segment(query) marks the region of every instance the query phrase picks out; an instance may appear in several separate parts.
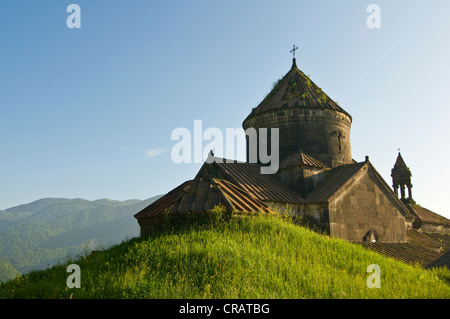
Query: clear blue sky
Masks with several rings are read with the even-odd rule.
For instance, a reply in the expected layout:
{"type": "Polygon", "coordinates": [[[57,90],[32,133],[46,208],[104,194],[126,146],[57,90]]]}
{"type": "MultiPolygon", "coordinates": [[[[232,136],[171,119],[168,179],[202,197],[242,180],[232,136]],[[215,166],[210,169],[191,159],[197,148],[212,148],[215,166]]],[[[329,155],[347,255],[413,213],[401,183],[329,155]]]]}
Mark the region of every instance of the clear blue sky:
{"type": "Polygon", "coordinates": [[[285,74],[291,66],[290,50],[293,44],[298,44],[297,65],[318,85],[353,116],[352,137],[353,158],[362,162],[366,154],[390,185],[390,172],[400,146],[403,157],[413,173],[413,196],[419,204],[450,218],[448,195],[450,176],[448,140],[450,136],[450,25],[448,0],[394,1],[355,0],[303,1],[223,0],[181,1],[119,0],[23,1],[1,1],[0,8],[0,210],[45,197],[141,199],[165,193],[196,174],[201,164],[173,164],[169,151],[176,142],[171,140],[171,133],[177,126],[192,129],[194,120],[201,119],[204,127],[236,128],[271,89],[272,83],[285,74]],[[81,29],[68,29],[66,7],[72,2],[81,6],[81,29]],[[381,29],[368,29],[366,7],[372,3],[381,6],[381,29]]]}

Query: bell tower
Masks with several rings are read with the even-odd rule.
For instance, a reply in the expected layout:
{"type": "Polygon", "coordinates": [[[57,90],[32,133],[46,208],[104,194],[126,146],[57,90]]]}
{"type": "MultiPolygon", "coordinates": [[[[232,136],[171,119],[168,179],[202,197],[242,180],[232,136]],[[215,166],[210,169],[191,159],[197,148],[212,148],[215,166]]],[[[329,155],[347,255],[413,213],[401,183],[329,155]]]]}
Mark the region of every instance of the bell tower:
{"type": "Polygon", "coordinates": [[[393,186],[395,194],[399,197],[399,188],[400,190],[400,199],[406,204],[412,203],[413,204],[415,203],[412,197],[412,188],[413,186],[411,182],[411,178],[412,174],[410,170],[406,165],[402,157],[400,151],[393,169],[391,171],[391,176],[393,180],[393,186]],[[408,191],[408,198],[406,198],[405,189],[406,187],[408,191]]]}

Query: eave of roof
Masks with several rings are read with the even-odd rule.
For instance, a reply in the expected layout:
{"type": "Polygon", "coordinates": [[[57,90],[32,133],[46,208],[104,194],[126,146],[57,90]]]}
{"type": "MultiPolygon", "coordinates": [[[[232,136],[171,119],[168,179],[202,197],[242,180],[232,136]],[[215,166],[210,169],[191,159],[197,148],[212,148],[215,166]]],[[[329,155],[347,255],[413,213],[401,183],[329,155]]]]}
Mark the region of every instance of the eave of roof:
{"type": "Polygon", "coordinates": [[[150,205],[133,216],[137,219],[148,218],[164,215],[167,212],[174,215],[186,214],[191,213],[196,214],[208,212],[217,205],[225,206],[231,211],[239,213],[250,213],[259,212],[275,214],[268,206],[255,198],[229,181],[213,178],[209,179],[197,179],[186,181],[150,205]]]}
{"type": "Polygon", "coordinates": [[[251,163],[229,160],[217,157],[210,157],[204,164],[195,178],[204,177],[216,177],[228,180],[236,185],[259,200],[264,201],[299,204],[304,202],[303,197],[288,186],[284,184],[272,174],[261,174],[260,170],[261,166],[251,163]],[[208,176],[201,176],[205,171],[209,171],[208,176]],[[216,173],[212,173],[207,168],[211,169],[216,173]]]}

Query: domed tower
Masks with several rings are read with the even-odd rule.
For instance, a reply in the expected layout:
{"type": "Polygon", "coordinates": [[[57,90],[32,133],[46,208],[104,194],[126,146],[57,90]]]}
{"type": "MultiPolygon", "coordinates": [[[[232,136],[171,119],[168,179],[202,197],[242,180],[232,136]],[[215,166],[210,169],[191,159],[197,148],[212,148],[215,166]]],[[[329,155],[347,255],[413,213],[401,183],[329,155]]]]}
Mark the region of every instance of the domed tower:
{"type": "MultiPolygon", "coordinates": [[[[350,132],[352,120],[351,116],[329,97],[298,68],[294,57],[291,69],[274,87],[271,91],[257,107],[253,109],[243,123],[244,130],[254,127],[258,133],[260,128],[268,128],[268,141],[270,141],[270,128],[279,128],[279,162],[281,163],[289,156],[300,150],[314,157],[329,167],[335,167],[345,164],[352,163],[350,132]]],[[[247,143],[247,159],[249,152],[250,143],[247,143]]],[[[259,155],[259,145],[257,147],[259,155]]]]}
{"type": "Polygon", "coordinates": [[[394,191],[398,198],[398,190],[400,187],[400,198],[403,202],[408,203],[414,203],[412,196],[412,187],[411,178],[412,174],[410,170],[405,163],[399,151],[394,167],[391,171],[391,176],[393,180],[393,185],[394,191]],[[406,198],[405,191],[405,186],[408,190],[408,198],[406,198]]]}

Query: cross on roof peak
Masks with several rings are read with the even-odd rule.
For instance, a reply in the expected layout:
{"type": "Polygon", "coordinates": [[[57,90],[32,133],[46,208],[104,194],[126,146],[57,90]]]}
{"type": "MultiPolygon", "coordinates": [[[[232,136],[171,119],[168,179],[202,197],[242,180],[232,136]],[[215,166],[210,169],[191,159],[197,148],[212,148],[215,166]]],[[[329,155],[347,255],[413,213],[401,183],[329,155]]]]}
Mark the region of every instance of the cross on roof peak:
{"type": "Polygon", "coordinates": [[[293,57],[295,60],[295,53],[298,49],[298,48],[294,43],[292,50],[291,49],[290,53],[293,53],[293,57]]]}

